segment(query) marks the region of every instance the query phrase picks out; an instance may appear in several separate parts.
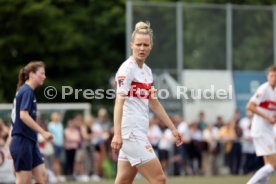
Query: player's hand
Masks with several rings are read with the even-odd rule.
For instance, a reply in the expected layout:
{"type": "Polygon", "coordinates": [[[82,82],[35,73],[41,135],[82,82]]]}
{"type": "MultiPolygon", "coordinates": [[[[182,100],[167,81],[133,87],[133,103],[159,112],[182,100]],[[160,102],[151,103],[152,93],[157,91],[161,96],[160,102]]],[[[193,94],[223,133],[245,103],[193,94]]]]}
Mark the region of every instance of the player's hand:
{"type": "Polygon", "coordinates": [[[175,136],[175,140],[176,146],[178,146],[182,145],[184,141],[183,142],[183,138],[182,134],[180,134],[176,129],[172,131],[174,138],[175,136]]]}
{"type": "Polygon", "coordinates": [[[45,131],[42,133],[43,138],[47,141],[51,141],[53,139],[53,135],[49,132],[45,131]]]}
{"type": "Polygon", "coordinates": [[[121,136],[117,135],[114,135],[111,143],[111,148],[116,152],[118,152],[122,147],[122,140],[121,136]]]}

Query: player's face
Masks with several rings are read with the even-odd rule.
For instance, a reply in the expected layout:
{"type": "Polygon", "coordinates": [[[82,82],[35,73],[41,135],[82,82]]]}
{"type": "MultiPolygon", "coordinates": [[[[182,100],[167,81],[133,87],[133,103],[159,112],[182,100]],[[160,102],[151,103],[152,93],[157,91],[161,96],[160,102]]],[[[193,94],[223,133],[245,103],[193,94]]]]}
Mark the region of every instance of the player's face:
{"type": "Polygon", "coordinates": [[[138,34],[136,34],[131,45],[133,56],[137,62],[138,61],[140,62],[142,61],[143,63],[148,56],[149,55],[152,48],[152,44],[150,40],[150,35],[138,34]]]}
{"type": "Polygon", "coordinates": [[[45,70],[43,67],[41,67],[34,73],[30,73],[31,75],[30,77],[34,82],[37,86],[43,85],[44,80],[46,79],[45,70]]]}
{"type": "Polygon", "coordinates": [[[267,78],[268,82],[272,87],[276,87],[276,71],[271,71],[270,73],[269,71],[267,78]]]}

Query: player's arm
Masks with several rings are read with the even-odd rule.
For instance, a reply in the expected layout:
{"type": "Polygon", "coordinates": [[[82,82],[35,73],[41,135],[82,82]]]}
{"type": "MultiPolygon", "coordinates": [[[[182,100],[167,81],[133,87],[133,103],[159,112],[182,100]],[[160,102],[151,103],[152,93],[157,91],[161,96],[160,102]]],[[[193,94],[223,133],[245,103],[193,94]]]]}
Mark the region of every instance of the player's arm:
{"type": "Polygon", "coordinates": [[[37,124],[32,118],[29,114],[29,112],[25,110],[21,110],[20,113],[20,119],[29,127],[38,133],[39,133],[47,140],[51,140],[53,138],[52,134],[46,131],[37,124]]]}
{"type": "Polygon", "coordinates": [[[247,104],[246,108],[252,112],[265,119],[269,122],[273,124],[275,123],[275,119],[274,117],[270,117],[265,114],[261,112],[257,109],[257,104],[253,103],[255,102],[249,101],[247,104]]]}
{"type": "Polygon", "coordinates": [[[123,108],[124,103],[125,99],[123,95],[117,94],[114,107],[114,135],[111,144],[111,148],[115,149],[113,150],[117,150],[121,149],[122,145],[121,127],[122,118],[123,108]]]}
{"type": "Polygon", "coordinates": [[[134,78],[134,72],[132,66],[133,65],[122,65],[119,69],[115,76],[116,86],[116,96],[114,108],[114,135],[112,139],[111,146],[111,148],[115,150],[116,153],[122,146],[122,141],[121,126],[122,122],[123,108],[125,100],[131,88],[131,84],[134,78]]]}
{"type": "Polygon", "coordinates": [[[179,146],[182,144],[183,144],[183,140],[182,136],[175,127],[173,123],[169,117],[165,110],[157,98],[150,98],[149,100],[149,104],[154,113],[161,119],[172,132],[176,140],[176,145],[179,146]]]}

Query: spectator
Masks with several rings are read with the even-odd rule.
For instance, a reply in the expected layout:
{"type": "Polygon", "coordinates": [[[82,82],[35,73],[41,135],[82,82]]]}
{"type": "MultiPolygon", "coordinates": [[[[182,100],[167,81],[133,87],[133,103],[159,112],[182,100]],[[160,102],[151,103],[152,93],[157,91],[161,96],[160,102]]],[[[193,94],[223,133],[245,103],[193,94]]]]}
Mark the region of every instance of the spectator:
{"type": "Polygon", "coordinates": [[[218,134],[218,128],[214,127],[212,124],[208,124],[207,128],[203,131],[203,142],[204,140],[207,144],[207,150],[203,152],[203,159],[202,163],[203,167],[203,171],[204,175],[209,176],[214,175],[217,173],[216,158],[219,151],[218,134]]]}
{"type": "Polygon", "coordinates": [[[219,131],[219,136],[220,140],[224,143],[224,147],[225,161],[226,165],[228,166],[231,173],[232,174],[238,174],[238,163],[233,159],[235,159],[234,155],[235,151],[233,148],[234,143],[238,138],[236,133],[235,124],[234,122],[227,122],[219,131]]]}
{"type": "Polygon", "coordinates": [[[202,132],[207,126],[207,124],[205,120],[205,113],[202,111],[200,111],[198,119],[198,127],[202,132]]]}
{"type": "Polygon", "coordinates": [[[93,116],[91,115],[89,115],[84,118],[84,124],[81,128],[81,132],[83,139],[83,146],[85,150],[85,158],[86,162],[85,166],[87,171],[88,171],[89,175],[91,175],[93,171],[92,166],[93,168],[93,148],[91,144],[92,139],[93,135],[92,128],[91,130],[92,125],[94,122],[95,121],[93,116]]]}
{"type": "Polygon", "coordinates": [[[159,125],[160,120],[157,117],[154,116],[150,117],[149,124],[148,138],[157,156],[159,151],[158,146],[162,137],[162,132],[159,125]]]}
{"type": "Polygon", "coordinates": [[[84,131],[82,131],[86,125],[85,126],[83,115],[81,114],[76,114],[73,119],[73,121],[74,121],[80,137],[80,140],[78,144],[78,148],[76,151],[75,161],[74,172],[75,179],[78,181],[84,182],[88,182],[89,181],[88,172],[85,168],[86,168],[85,165],[86,161],[85,158],[86,152],[84,135],[84,131]]]}
{"type": "Polygon", "coordinates": [[[189,131],[188,127],[187,122],[183,121],[183,118],[179,115],[173,115],[171,119],[177,129],[182,135],[184,143],[184,144],[178,147],[176,146],[174,146],[174,160],[173,158],[174,164],[174,175],[184,175],[186,171],[187,165],[187,152],[185,144],[189,142],[190,142],[189,131]]]}
{"type": "Polygon", "coordinates": [[[66,160],[65,165],[65,174],[68,176],[72,176],[73,174],[75,162],[75,158],[76,152],[79,147],[80,141],[81,141],[81,137],[77,126],[74,120],[69,120],[66,127],[64,131],[64,144],[66,160]]]}
{"type": "Polygon", "coordinates": [[[214,124],[215,127],[219,129],[224,126],[224,122],[222,116],[217,116],[216,121],[214,124]]]}
{"type": "Polygon", "coordinates": [[[164,123],[160,121],[159,125],[160,125],[162,133],[162,136],[159,143],[158,148],[159,152],[158,153],[159,159],[163,170],[165,174],[168,173],[169,164],[169,160],[174,140],[174,137],[170,129],[166,127],[164,123]]]}
{"type": "MultiPolygon", "coordinates": [[[[92,143],[94,147],[95,151],[94,156],[95,154],[95,172],[96,176],[101,177],[103,177],[104,173],[103,172],[103,162],[107,157],[106,151],[107,149],[106,143],[108,138],[109,138],[109,134],[108,132],[104,130],[104,128],[103,124],[106,125],[105,122],[100,120],[104,120],[100,114],[100,119],[94,123],[93,123],[91,128],[93,133],[92,143]]],[[[105,128],[107,128],[106,126],[105,128]]]]}
{"type": "Polygon", "coordinates": [[[61,122],[61,116],[59,112],[53,112],[51,115],[51,120],[48,125],[48,130],[53,134],[54,138],[53,142],[54,152],[54,157],[52,165],[53,171],[58,181],[63,182],[65,181],[65,179],[62,175],[62,172],[61,167],[62,169],[63,153],[64,135],[64,128],[62,123],[61,122]]]}
{"type": "Polygon", "coordinates": [[[201,174],[202,158],[202,152],[204,148],[202,143],[202,132],[198,127],[198,123],[196,122],[191,122],[189,125],[190,142],[188,143],[187,148],[188,161],[189,169],[191,170],[188,170],[189,174],[195,175],[199,175],[201,174]]]}

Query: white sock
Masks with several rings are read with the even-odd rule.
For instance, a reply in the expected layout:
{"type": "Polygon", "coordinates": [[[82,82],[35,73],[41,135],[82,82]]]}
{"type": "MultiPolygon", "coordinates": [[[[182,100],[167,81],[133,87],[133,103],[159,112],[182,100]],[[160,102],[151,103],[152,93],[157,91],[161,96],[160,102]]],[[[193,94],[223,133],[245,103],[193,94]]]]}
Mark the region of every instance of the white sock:
{"type": "Polygon", "coordinates": [[[275,170],[274,169],[272,166],[273,165],[267,164],[265,165],[256,172],[247,183],[248,184],[257,184],[261,182],[262,180],[262,182],[266,182],[271,173],[275,170]]]}

